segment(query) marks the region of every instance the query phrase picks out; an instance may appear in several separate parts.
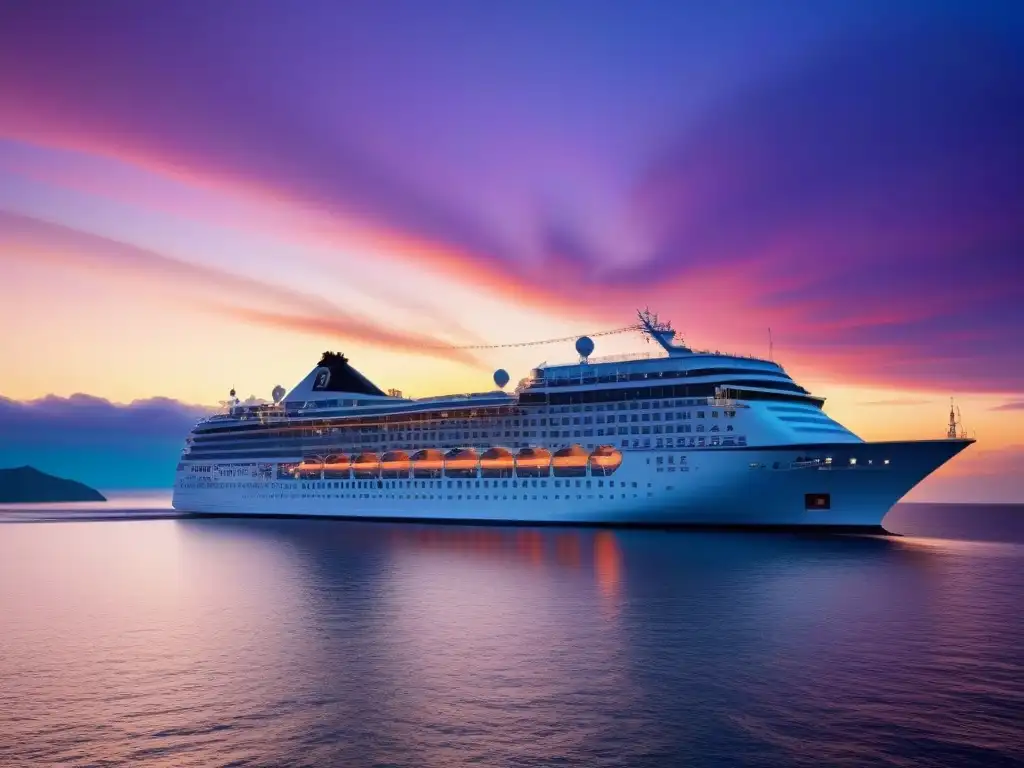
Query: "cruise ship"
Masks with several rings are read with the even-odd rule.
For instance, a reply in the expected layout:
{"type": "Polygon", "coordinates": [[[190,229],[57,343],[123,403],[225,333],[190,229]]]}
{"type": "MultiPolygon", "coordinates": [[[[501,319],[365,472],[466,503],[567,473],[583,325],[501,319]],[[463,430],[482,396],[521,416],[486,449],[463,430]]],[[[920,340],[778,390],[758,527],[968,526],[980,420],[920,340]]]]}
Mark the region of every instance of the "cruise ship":
{"type": "Polygon", "coordinates": [[[890,508],[916,484],[973,442],[951,426],[946,437],[929,440],[867,442],[825,414],[824,400],[801,387],[773,360],[692,349],[679,340],[671,325],[645,310],[634,327],[658,350],[652,354],[594,358],[592,338],[579,337],[575,363],[539,366],[507,393],[508,373],[495,372],[495,391],[414,399],[383,391],[356,370],[344,355],[330,352],[288,393],[277,386],[271,403],[245,406],[232,395],[225,412],[200,420],[189,435],[177,469],[172,506],[179,511],[212,515],[313,516],[442,522],[786,528],[884,532],[883,520],[890,508]]]}

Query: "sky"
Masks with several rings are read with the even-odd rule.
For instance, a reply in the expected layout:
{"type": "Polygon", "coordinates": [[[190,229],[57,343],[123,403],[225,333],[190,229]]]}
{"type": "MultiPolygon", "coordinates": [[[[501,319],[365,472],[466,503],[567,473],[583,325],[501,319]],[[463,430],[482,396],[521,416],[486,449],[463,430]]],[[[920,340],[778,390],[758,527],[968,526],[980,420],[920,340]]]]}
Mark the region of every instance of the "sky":
{"type": "MultiPolygon", "coordinates": [[[[0,6],[0,324],[0,466],[25,463],[106,487],[168,485],[185,432],[232,388],[261,398],[304,377],[324,349],[338,349],[379,386],[419,396],[490,389],[493,369],[506,367],[515,382],[539,362],[571,359],[571,344],[469,352],[451,347],[554,338],[627,326],[640,306],[659,311],[693,347],[766,354],[770,327],[774,357],[801,383],[826,399],[826,411],[867,440],[942,436],[952,396],[978,443],[913,492],[917,500],[1024,501],[1024,5],[1008,2],[678,2],[530,1],[506,4],[445,0],[165,3],[8,0],[0,6]]],[[[598,337],[598,355],[645,350],[636,335],[598,337]]]]}

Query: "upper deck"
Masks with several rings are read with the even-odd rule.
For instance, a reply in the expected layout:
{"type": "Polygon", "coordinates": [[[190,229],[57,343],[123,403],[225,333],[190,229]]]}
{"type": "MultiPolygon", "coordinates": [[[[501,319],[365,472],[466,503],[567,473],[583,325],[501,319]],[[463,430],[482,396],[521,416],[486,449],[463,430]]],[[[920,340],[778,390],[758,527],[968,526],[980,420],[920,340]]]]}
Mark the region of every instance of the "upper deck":
{"type": "Polygon", "coordinates": [[[583,361],[573,364],[544,364],[532,370],[525,387],[527,389],[648,380],[744,374],[763,376],[784,381],[793,381],[778,363],[757,358],[709,352],[700,352],[682,356],[661,356],[624,358],[616,357],[583,361]]]}
{"type": "MultiPolygon", "coordinates": [[[[593,343],[585,336],[576,341],[581,357],[576,363],[552,364],[544,363],[533,369],[512,394],[499,390],[411,399],[392,389],[386,393],[353,368],[344,355],[330,352],[286,395],[276,395],[274,405],[241,406],[236,400],[226,413],[203,419],[196,427],[195,432],[249,430],[284,423],[320,421],[357,421],[366,425],[409,419],[459,419],[489,417],[544,406],[668,398],[710,401],[748,399],[795,401],[820,407],[823,402],[795,383],[777,362],[753,356],[692,349],[678,342],[670,325],[647,312],[640,312],[638,329],[660,346],[659,353],[592,358],[593,343]]],[[[495,382],[502,388],[509,379],[505,371],[499,371],[503,378],[495,382]]]]}

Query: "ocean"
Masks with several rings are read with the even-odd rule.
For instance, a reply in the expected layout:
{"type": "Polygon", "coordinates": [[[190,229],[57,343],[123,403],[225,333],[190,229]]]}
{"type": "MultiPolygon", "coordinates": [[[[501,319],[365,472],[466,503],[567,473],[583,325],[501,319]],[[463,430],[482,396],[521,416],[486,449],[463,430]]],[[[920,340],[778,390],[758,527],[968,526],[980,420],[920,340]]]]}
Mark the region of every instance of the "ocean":
{"type": "Polygon", "coordinates": [[[107,505],[0,509],[0,765],[7,766],[638,766],[1024,766],[1024,506],[899,505],[885,522],[899,537],[634,530],[406,525],[333,521],[170,518],[165,496],[115,497],[107,505]]]}

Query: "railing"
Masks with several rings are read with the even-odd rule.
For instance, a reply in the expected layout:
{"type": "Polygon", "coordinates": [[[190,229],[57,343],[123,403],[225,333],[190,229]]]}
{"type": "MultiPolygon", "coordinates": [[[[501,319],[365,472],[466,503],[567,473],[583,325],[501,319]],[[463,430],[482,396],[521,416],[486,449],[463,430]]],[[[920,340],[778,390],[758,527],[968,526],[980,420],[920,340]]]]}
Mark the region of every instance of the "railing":
{"type": "Polygon", "coordinates": [[[738,358],[770,363],[776,365],[781,369],[781,365],[770,359],[751,354],[733,353],[716,350],[705,349],[701,350],[697,349],[693,349],[689,351],[696,355],[701,355],[738,358]]]}
{"type": "Polygon", "coordinates": [[[476,399],[481,399],[495,396],[498,392],[485,392],[483,393],[464,393],[449,395],[434,396],[419,398],[411,401],[418,404],[423,403],[445,402],[452,401],[466,401],[476,399]]]}
{"type": "MultiPolygon", "coordinates": [[[[655,352],[629,353],[588,358],[587,363],[594,364],[625,362],[653,359],[667,359],[674,357],[662,351],[655,352]]],[[[774,360],[751,354],[724,352],[719,350],[680,348],[680,352],[687,354],[745,359],[774,364],[781,368],[774,360]]],[[[566,362],[554,364],[545,362],[535,367],[542,370],[553,368],[577,365],[576,363],[566,362]]]]}
{"type": "MultiPolygon", "coordinates": [[[[651,359],[667,359],[667,355],[662,353],[654,352],[645,352],[641,353],[629,353],[596,357],[591,357],[586,360],[586,364],[600,364],[607,363],[626,362],[651,359]]],[[[536,369],[541,370],[552,368],[573,366],[579,364],[573,363],[564,363],[550,364],[546,362],[536,366],[536,369]]]]}

